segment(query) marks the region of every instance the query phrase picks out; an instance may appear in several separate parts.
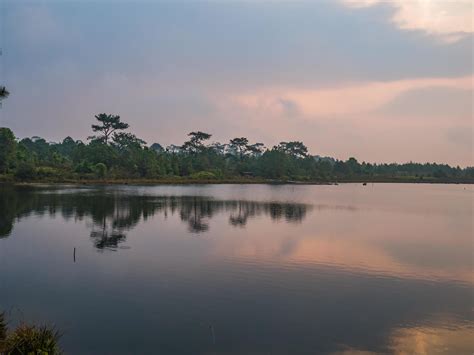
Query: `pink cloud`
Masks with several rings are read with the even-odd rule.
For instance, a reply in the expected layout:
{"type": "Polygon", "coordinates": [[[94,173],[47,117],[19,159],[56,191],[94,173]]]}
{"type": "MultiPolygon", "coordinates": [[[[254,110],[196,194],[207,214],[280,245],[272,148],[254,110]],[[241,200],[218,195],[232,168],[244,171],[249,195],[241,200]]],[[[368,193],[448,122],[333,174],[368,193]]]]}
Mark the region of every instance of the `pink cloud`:
{"type": "Polygon", "coordinates": [[[386,82],[372,82],[360,84],[352,84],[342,87],[319,89],[315,90],[296,88],[264,88],[256,91],[232,94],[228,99],[244,109],[268,114],[270,116],[284,114],[285,108],[282,102],[292,102],[302,115],[309,119],[333,118],[339,116],[352,115],[371,112],[385,105],[401,94],[414,90],[426,88],[444,88],[471,89],[474,76],[467,76],[458,78],[430,78],[401,80],[386,82]]]}
{"type": "MultiPolygon", "coordinates": [[[[406,1],[408,0],[393,0],[389,2],[396,10],[392,18],[392,22],[401,29],[414,30],[421,30],[437,36],[447,42],[453,42],[462,38],[465,34],[474,32],[473,23],[474,10],[472,0],[439,1],[419,0],[406,1]]],[[[377,5],[386,1],[381,0],[342,0],[343,3],[352,7],[367,7],[377,5]]]]}

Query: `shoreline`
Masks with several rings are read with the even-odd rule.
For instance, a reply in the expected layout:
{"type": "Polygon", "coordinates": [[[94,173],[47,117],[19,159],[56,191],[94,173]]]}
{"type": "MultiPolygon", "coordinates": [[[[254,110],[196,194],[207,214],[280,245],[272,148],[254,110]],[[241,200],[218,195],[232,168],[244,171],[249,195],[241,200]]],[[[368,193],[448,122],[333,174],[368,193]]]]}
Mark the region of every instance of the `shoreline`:
{"type": "Polygon", "coordinates": [[[474,184],[474,179],[446,179],[426,178],[422,179],[414,178],[378,178],[364,179],[360,178],[331,180],[327,181],[320,180],[310,181],[277,180],[253,178],[235,179],[221,179],[217,180],[211,179],[205,180],[189,179],[185,178],[181,179],[92,179],[88,180],[74,179],[62,179],[58,180],[52,179],[27,180],[23,181],[11,179],[0,179],[0,184],[26,185],[49,184],[96,185],[200,185],[223,184],[233,184],[252,185],[256,184],[279,185],[333,185],[353,183],[364,184],[381,183],[392,183],[431,184],[474,184]]]}

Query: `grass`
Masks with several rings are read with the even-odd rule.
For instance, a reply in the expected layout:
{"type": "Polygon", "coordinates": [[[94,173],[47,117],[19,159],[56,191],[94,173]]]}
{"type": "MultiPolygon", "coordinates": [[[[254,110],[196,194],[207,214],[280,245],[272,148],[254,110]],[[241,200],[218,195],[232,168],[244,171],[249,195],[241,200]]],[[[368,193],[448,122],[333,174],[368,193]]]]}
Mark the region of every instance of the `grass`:
{"type": "Polygon", "coordinates": [[[34,183],[64,183],[90,185],[103,184],[107,185],[118,184],[143,185],[168,185],[191,184],[302,184],[307,185],[341,183],[440,183],[446,184],[451,183],[474,184],[474,178],[457,178],[449,177],[445,178],[425,177],[421,179],[419,177],[409,176],[388,177],[384,176],[360,177],[334,177],[329,180],[320,179],[318,180],[297,180],[269,179],[258,177],[247,177],[213,178],[209,179],[203,178],[173,176],[175,177],[151,178],[106,178],[102,179],[92,178],[61,178],[57,177],[53,178],[40,178],[24,180],[17,180],[11,175],[0,175],[0,182],[25,184],[34,183]]]}
{"type": "Polygon", "coordinates": [[[0,313],[0,354],[13,355],[21,355],[25,354],[32,355],[51,355],[62,354],[58,344],[60,334],[53,328],[46,326],[41,326],[31,325],[23,323],[18,326],[14,330],[8,331],[4,313],[0,313]]]}

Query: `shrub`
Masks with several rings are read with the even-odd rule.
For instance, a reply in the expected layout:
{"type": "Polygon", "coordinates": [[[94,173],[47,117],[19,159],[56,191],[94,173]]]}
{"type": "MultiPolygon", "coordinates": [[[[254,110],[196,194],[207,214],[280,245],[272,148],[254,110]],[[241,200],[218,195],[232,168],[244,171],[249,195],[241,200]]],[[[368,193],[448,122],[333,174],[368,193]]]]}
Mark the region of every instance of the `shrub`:
{"type": "Polygon", "coordinates": [[[304,175],[297,175],[293,177],[294,180],[301,181],[309,181],[311,180],[310,176],[304,175]]]}
{"type": "Polygon", "coordinates": [[[221,169],[216,169],[218,168],[214,169],[212,169],[208,171],[215,175],[216,178],[220,179],[224,178],[224,174],[221,169]]]}
{"type": "Polygon", "coordinates": [[[4,313],[0,313],[0,351],[2,342],[6,339],[7,332],[7,328],[6,323],[4,316],[4,313]]]}
{"type": "Polygon", "coordinates": [[[85,174],[92,173],[93,171],[91,164],[85,161],[81,161],[80,163],[75,166],[74,171],[77,173],[81,174],[85,174]]]}
{"type": "Polygon", "coordinates": [[[0,316],[0,354],[7,354],[15,355],[24,354],[44,354],[53,355],[61,353],[58,343],[60,335],[56,330],[45,326],[35,326],[24,324],[22,324],[12,331],[8,332],[3,312],[0,316]]]}
{"type": "Polygon", "coordinates": [[[97,177],[102,179],[105,178],[107,171],[107,167],[105,164],[101,163],[97,163],[94,167],[94,171],[97,177]]]}
{"type": "Polygon", "coordinates": [[[36,171],[33,163],[26,161],[22,161],[24,162],[20,162],[16,169],[15,174],[14,173],[15,178],[22,180],[26,180],[33,179],[36,177],[36,171]]]}
{"type": "Polygon", "coordinates": [[[61,176],[61,172],[58,170],[54,168],[50,167],[40,167],[36,169],[36,176],[39,178],[50,178],[59,177],[61,176]]]}
{"type": "Polygon", "coordinates": [[[192,179],[201,180],[212,180],[217,178],[215,174],[209,171],[202,171],[191,174],[190,176],[192,179]]]}

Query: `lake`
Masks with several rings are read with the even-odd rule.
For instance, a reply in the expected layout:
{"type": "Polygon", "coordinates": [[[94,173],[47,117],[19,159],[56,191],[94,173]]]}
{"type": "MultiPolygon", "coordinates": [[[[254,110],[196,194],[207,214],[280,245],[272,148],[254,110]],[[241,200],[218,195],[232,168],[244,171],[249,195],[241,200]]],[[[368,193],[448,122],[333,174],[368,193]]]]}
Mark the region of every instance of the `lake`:
{"type": "Polygon", "coordinates": [[[473,207],[474,187],[469,185],[390,184],[343,184],[327,186],[279,185],[101,186],[46,185],[30,186],[0,186],[0,305],[14,325],[23,320],[54,325],[62,332],[61,347],[68,354],[393,354],[472,354],[474,350],[473,207]]]}

